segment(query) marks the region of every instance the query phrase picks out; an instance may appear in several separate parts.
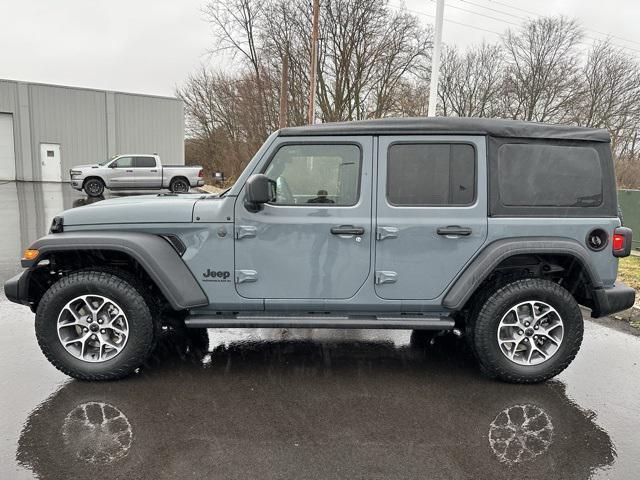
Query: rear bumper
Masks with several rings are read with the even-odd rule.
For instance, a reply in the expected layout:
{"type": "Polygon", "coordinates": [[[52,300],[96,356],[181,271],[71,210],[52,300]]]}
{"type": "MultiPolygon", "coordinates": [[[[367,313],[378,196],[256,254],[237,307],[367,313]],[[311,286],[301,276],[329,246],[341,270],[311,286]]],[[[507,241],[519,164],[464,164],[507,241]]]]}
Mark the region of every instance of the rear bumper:
{"type": "Polygon", "coordinates": [[[596,318],[608,315],[629,309],[634,305],[636,293],[634,289],[622,283],[618,283],[614,287],[594,290],[594,307],[592,311],[592,317],[596,318]]]}
{"type": "Polygon", "coordinates": [[[200,187],[204,186],[204,179],[198,179],[197,181],[197,185],[195,186],[200,187]]]}
{"type": "Polygon", "coordinates": [[[30,271],[26,270],[6,281],[4,285],[4,293],[9,301],[25,305],[30,305],[28,298],[28,278],[30,271]]]}

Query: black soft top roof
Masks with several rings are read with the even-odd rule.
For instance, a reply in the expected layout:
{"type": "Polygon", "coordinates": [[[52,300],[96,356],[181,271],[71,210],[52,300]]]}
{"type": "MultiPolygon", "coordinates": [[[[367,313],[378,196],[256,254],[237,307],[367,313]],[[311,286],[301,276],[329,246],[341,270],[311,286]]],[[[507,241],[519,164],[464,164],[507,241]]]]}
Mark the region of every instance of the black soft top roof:
{"type": "Polygon", "coordinates": [[[423,134],[452,134],[487,135],[496,137],[577,140],[597,142],[610,142],[610,135],[606,130],[602,129],[589,128],[512,120],[465,117],[403,117],[366,120],[347,122],[327,123],[305,126],[284,128],[279,131],[280,136],[346,135],[423,134]]]}

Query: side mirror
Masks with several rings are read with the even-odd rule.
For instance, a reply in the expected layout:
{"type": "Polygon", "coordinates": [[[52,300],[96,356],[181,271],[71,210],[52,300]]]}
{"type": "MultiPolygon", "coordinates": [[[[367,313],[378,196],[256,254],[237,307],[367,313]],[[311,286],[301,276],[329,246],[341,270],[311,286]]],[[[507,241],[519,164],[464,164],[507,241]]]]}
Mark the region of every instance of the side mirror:
{"type": "Polygon", "coordinates": [[[245,185],[246,190],[244,202],[247,209],[252,212],[260,211],[264,203],[272,202],[276,200],[276,182],[263,174],[255,174],[250,176],[245,185]]]}
{"type": "Polygon", "coordinates": [[[117,162],[111,162],[113,163],[109,164],[109,168],[116,168],[117,166],[117,162]]]}

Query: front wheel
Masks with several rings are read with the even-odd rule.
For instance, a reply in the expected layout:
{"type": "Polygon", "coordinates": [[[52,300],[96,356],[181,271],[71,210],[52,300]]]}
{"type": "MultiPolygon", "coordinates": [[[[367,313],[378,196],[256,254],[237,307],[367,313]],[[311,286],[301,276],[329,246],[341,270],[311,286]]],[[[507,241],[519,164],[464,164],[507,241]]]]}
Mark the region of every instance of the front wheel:
{"type": "Polygon", "coordinates": [[[67,375],[83,380],[113,380],[129,375],[142,365],[150,354],[155,344],[156,330],[150,309],[134,282],[114,274],[98,271],[80,271],[62,278],[47,290],[37,308],[35,324],[37,339],[43,353],[54,366],[67,375]]]}
{"type": "Polygon", "coordinates": [[[105,186],[101,179],[94,178],[87,180],[84,184],[84,189],[86,194],[91,197],[100,197],[104,192],[105,186]]]}
{"type": "Polygon", "coordinates": [[[473,327],[473,341],[478,360],[484,373],[492,377],[515,383],[534,383],[544,381],[558,374],[568,366],[578,353],[583,337],[583,320],[579,306],[571,294],[561,286],[551,281],[534,278],[527,278],[508,283],[490,295],[483,305],[479,306],[473,327]]]}

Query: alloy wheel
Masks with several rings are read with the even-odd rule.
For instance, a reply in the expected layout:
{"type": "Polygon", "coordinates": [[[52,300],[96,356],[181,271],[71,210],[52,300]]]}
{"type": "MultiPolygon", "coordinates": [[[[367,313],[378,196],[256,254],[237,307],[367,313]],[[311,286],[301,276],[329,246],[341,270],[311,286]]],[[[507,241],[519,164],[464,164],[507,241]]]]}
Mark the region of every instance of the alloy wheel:
{"type": "Polygon", "coordinates": [[[540,364],[550,359],[560,348],[564,335],[564,325],[561,317],[557,310],[548,304],[540,301],[530,300],[511,307],[504,315],[499,324],[497,334],[497,340],[501,351],[507,359],[517,364],[527,366],[540,364]]]}
{"type": "Polygon", "coordinates": [[[129,335],[129,325],[126,315],[116,302],[106,297],[98,295],[83,295],[73,299],[65,305],[58,316],[57,325],[58,338],[67,352],[78,359],[88,362],[103,362],[111,359],[118,355],[126,345],[129,335]]]}

